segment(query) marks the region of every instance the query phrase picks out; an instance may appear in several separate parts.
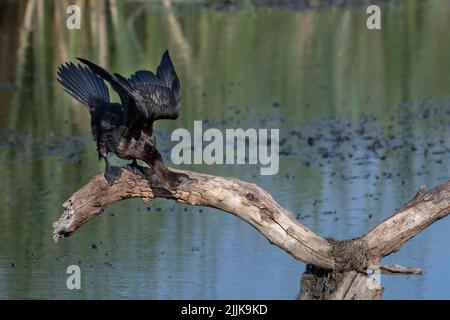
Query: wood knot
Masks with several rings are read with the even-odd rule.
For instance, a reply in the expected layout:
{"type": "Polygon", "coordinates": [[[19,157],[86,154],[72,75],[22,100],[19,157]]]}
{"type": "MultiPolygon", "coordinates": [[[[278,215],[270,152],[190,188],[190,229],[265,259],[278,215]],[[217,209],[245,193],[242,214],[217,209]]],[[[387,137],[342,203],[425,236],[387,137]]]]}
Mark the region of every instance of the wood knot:
{"type": "Polygon", "coordinates": [[[419,200],[423,197],[426,192],[425,187],[425,185],[421,185],[418,190],[414,197],[413,196],[413,200],[419,200]]]}
{"type": "Polygon", "coordinates": [[[101,202],[97,201],[96,200],[93,204],[93,207],[102,207],[102,206],[101,202]]]}
{"type": "Polygon", "coordinates": [[[268,222],[273,221],[274,217],[273,213],[271,211],[266,208],[261,208],[259,212],[262,220],[268,222]]]}
{"type": "Polygon", "coordinates": [[[253,193],[250,192],[245,195],[246,199],[252,202],[254,202],[258,199],[257,198],[253,193]]]}

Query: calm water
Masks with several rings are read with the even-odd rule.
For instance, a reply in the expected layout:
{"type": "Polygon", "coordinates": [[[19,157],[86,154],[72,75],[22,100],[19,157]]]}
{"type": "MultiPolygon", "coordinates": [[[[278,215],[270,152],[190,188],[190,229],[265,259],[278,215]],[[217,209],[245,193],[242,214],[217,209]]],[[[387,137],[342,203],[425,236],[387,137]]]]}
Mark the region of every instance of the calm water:
{"type": "MultiPolygon", "coordinates": [[[[450,37],[450,2],[445,0],[421,1],[410,0],[383,6],[383,31],[368,31],[365,27],[365,7],[306,10],[244,6],[225,10],[193,4],[179,4],[170,9],[156,3],[83,1],[82,29],[76,32],[65,29],[65,1],[5,1],[0,6],[0,298],[77,298],[200,299],[255,298],[292,299],[296,295],[304,265],[270,244],[256,230],[233,216],[213,209],[190,207],[159,199],[147,205],[136,199],[116,204],[68,238],[56,244],[52,241],[52,225],[61,212],[61,204],[93,175],[102,172],[89,131],[89,116],[86,110],[64,93],[54,79],[58,64],[77,56],[89,58],[123,74],[128,74],[142,68],[154,69],[164,49],[168,47],[181,78],[184,102],[182,115],[177,121],[161,121],[158,125],[158,142],[169,162],[171,130],[179,127],[192,128],[194,120],[207,120],[204,127],[229,128],[280,128],[280,171],[276,176],[260,177],[258,166],[183,166],[190,169],[213,174],[238,177],[258,184],[270,192],[281,205],[291,209],[306,226],[323,235],[340,239],[355,237],[366,232],[412,197],[421,184],[432,187],[450,178],[450,37]],[[67,291],[65,269],[72,264],[78,264],[82,271],[82,290],[67,291]]],[[[449,261],[450,219],[446,218],[434,224],[385,261],[425,269],[425,275],[414,277],[383,277],[384,299],[450,298],[449,261]]]]}

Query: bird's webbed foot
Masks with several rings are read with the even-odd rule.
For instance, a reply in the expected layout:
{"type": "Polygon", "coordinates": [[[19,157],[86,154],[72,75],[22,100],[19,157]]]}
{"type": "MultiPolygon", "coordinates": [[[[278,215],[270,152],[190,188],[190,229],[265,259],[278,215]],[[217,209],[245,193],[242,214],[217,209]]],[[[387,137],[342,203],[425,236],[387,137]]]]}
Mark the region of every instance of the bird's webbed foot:
{"type": "Polygon", "coordinates": [[[131,172],[137,175],[144,175],[144,167],[140,166],[137,162],[135,158],[131,163],[127,165],[127,169],[131,172]]]}
{"type": "Polygon", "coordinates": [[[113,166],[108,164],[107,163],[104,175],[109,185],[112,186],[115,182],[119,180],[122,174],[122,168],[117,166],[113,166]]]}

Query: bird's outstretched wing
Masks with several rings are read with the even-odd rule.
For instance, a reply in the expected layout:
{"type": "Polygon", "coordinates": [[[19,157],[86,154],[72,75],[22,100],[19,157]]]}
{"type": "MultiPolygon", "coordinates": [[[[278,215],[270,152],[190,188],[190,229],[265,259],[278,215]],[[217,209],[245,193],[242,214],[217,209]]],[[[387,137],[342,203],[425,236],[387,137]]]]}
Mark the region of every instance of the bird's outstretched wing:
{"type": "MultiPolygon", "coordinates": [[[[117,92],[121,100],[122,105],[125,112],[125,122],[127,126],[132,125],[136,118],[137,109],[140,107],[134,102],[139,99],[139,95],[129,86],[125,78],[124,78],[118,74],[113,74],[101,67],[85,59],[81,58],[76,58],[80,61],[87,66],[88,66],[91,71],[103,79],[109,82],[113,90],[117,92]]],[[[139,110],[139,112],[143,112],[146,110],[139,110]]]]}
{"type": "Polygon", "coordinates": [[[113,74],[99,66],[85,59],[76,58],[85,64],[96,74],[110,83],[112,87],[119,95],[126,114],[126,123],[131,126],[130,120],[133,121],[137,118],[136,112],[137,110],[144,119],[152,120],[163,119],[175,119],[178,117],[180,108],[181,92],[179,80],[167,50],[166,50],[163,55],[156,74],[145,70],[138,71],[129,78],[125,78],[117,73],[113,74]]]}
{"type": "Polygon", "coordinates": [[[121,83],[128,87],[134,94],[139,110],[143,110],[144,116],[148,119],[176,119],[179,114],[181,95],[181,91],[178,77],[171,61],[168,51],[165,51],[158,67],[156,75],[152,71],[142,70],[138,71],[132,75],[127,79],[121,78],[121,83]]]}
{"type": "Polygon", "coordinates": [[[68,61],[67,63],[60,65],[57,72],[57,81],[63,86],[64,90],[77,100],[89,107],[91,105],[97,103],[109,103],[110,99],[108,90],[103,79],[97,76],[90,70],[86,67],[68,61]]]}
{"type": "Polygon", "coordinates": [[[88,67],[70,62],[68,62],[59,66],[57,73],[57,81],[61,84],[65,91],[74,98],[88,107],[91,117],[91,130],[94,137],[98,144],[97,147],[99,148],[100,141],[105,132],[120,130],[120,127],[123,123],[123,110],[120,104],[114,104],[110,103],[109,91],[103,79],[91,71],[88,67]]]}

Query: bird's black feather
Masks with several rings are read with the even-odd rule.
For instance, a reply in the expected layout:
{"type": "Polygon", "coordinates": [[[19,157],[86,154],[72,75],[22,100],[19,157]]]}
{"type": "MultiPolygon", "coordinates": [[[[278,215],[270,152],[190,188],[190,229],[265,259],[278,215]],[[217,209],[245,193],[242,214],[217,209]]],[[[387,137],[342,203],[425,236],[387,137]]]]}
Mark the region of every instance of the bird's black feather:
{"type": "Polygon", "coordinates": [[[143,113],[146,118],[155,120],[162,119],[175,119],[179,116],[180,108],[180,97],[181,91],[178,78],[167,50],[163,55],[160,63],[157,69],[156,76],[152,71],[142,70],[138,71],[129,77],[126,81],[130,89],[135,95],[135,101],[139,110],[145,110],[143,113]]]}
{"type": "Polygon", "coordinates": [[[91,126],[92,132],[97,142],[97,147],[100,158],[105,158],[106,166],[105,176],[110,184],[120,178],[120,170],[109,165],[106,156],[111,152],[123,159],[132,160],[138,159],[144,161],[151,166],[161,183],[165,186],[172,187],[177,185],[186,178],[186,175],[172,172],[165,166],[160,153],[156,148],[153,130],[153,121],[160,119],[174,119],[178,117],[180,108],[180,90],[179,81],[167,50],[163,56],[155,74],[149,71],[142,70],[135,73],[128,79],[117,73],[111,73],[103,68],[85,59],[77,58],[87,67],[76,66],[70,63],[65,66],[61,66],[58,72],[58,79],[66,91],[76,99],[89,106],[91,114],[91,126]],[[109,82],[111,86],[119,95],[122,105],[109,103],[109,95],[103,79],[109,82]]]}
{"type": "Polygon", "coordinates": [[[57,80],[70,95],[80,102],[87,106],[95,100],[99,100],[106,103],[110,101],[108,90],[102,78],[99,77],[94,74],[87,68],[78,64],[76,65],[72,63],[67,63],[58,67],[57,76],[57,80]]]}

